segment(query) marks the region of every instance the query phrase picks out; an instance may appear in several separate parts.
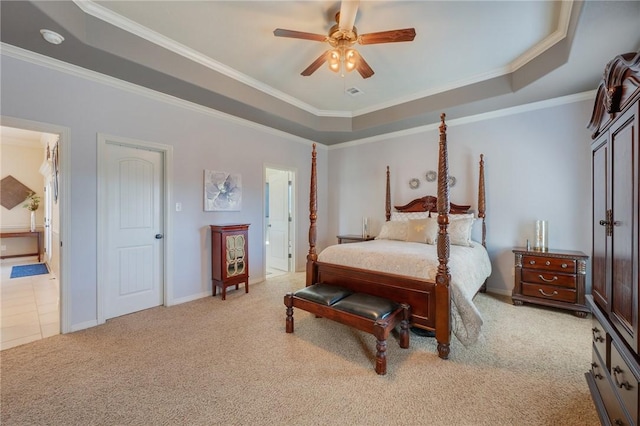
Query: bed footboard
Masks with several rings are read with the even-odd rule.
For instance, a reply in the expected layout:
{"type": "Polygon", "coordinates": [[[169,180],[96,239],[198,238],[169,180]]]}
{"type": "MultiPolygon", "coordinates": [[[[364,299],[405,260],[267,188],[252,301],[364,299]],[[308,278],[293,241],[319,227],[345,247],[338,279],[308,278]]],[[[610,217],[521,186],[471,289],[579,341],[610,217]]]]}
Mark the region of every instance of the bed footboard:
{"type": "Polygon", "coordinates": [[[412,326],[428,330],[435,330],[435,314],[436,310],[435,283],[430,281],[413,279],[411,277],[389,274],[339,265],[316,262],[314,266],[316,273],[313,277],[314,281],[343,287],[355,292],[369,294],[402,303],[408,304],[411,308],[411,315],[410,322],[412,326]]]}

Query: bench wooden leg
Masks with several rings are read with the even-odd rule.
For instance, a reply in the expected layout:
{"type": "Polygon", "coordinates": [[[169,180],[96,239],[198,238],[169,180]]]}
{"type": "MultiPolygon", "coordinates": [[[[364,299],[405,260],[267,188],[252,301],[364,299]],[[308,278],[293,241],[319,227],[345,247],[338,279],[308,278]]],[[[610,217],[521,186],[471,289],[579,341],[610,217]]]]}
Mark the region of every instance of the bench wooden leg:
{"type": "Polygon", "coordinates": [[[294,331],[293,305],[293,293],[289,293],[284,297],[284,302],[286,306],[286,333],[293,333],[294,331]]]}
{"type": "Polygon", "coordinates": [[[400,324],[400,342],[399,344],[401,348],[409,348],[410,344],[409,325],[410,312],[410,308],[408,304],[402,304],[403,312],[403,318],[400,324]]]}
{"type": "Polygon", "coordinates": [[[386,340],[388,336],[387,329],[389,325],[388,321],[384,320],[379,320],[375,322],[374,327],[373,333],[377,340],[376,349],[376,365],[375,370],[377,374],[382,375],[386,375],[387,365],[386,354],[387,344],[386,340]]]}
{"type": "Polygon", "coordinates": [[[385,375],[387,371],[387,366],[386,353],[387,345],[386,340],[377,340],[376,349],[377,350],[376,355],[376,365],[375,370],[377,374],[381,375],[385,375]]]}

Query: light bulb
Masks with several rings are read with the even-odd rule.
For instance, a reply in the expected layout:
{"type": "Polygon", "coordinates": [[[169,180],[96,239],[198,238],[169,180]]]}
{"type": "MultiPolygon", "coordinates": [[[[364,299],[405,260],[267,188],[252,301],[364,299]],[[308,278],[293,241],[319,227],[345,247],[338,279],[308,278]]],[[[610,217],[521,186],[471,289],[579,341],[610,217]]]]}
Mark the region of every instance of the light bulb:
{"type": "Polygon", "coordinates": [[[336,49],[330,51],[329,55],[328,64],[329,68],[334,72],[339,72],[340,68],[340,52],[336,49]]]}
{"type": "Polygon", "coordinates": [[[344,61],[347,72],[349,72],[353,71],[356,67],[357,56],[357,52],[353,49],[348,49],[345,53],[344,61]]]}

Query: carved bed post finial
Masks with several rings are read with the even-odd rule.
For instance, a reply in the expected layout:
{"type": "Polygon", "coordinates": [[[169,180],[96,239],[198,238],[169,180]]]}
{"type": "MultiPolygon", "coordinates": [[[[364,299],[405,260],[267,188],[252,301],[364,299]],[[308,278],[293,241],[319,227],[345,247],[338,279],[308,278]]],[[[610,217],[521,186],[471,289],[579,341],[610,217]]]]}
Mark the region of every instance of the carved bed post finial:
{"type": "Polygon", "coordinates": [[[439,145],[438,180],[438,191],[437,196],[439,233],[437,243],[437,254],[439,263],[436,276],[436,304],[441,307],[448,305],[450,309],[436,309],[436,339],[438,343],[439,358],[447,359],[450,351],[451,327],[451,321],[450,308],[451,300],[449,284],[451,278],[448,264],[450,249],[450,242],[448,231],[450,203],[449,196],[449,184],[448,155],[445,119],[446,115],[442,112],[441,119],[439,145]]]}
{"type": "Polygon", "coordinates": [[[480,154],[479,171],[479,178],[478,201],[478,217],[482,219],[482,245],[486,247],[486,232],[485,213],[486,209],[485,188],[484,165],[483,154],[480,154]]]}
{"type": "Polygon", "coordinates": [[[386,177],[386,201],[385,205],[386,215],[386,222],[390,221],[391,215],[391,205],[390,184],[390,173],[389,166],[387,166],[386,177]]]}
{"type": "Polygon", "coordinates": [[[317,182],[316,159],[317,155],[316,150],[316,144],[313,143],[311,168],[310,191],[309,216],[310,221],[309,234],[309,252],[307,256],[306,281],[307,286],[314,284],[315,278],[315,263],[317,259],[316,247],[316,242],[317,198],[317,182]]]}

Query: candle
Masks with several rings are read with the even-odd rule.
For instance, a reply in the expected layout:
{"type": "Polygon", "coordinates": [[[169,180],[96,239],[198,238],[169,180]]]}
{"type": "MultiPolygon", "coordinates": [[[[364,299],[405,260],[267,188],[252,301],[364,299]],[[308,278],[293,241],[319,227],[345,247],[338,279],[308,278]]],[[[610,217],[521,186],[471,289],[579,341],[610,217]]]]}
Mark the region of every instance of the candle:
{"type": "Polygon", "coordinates": [[[548,251],[548,225],[546,220],[537,220],[535,224],[534,246],[534,250],[539,251],[548,251]]]}

